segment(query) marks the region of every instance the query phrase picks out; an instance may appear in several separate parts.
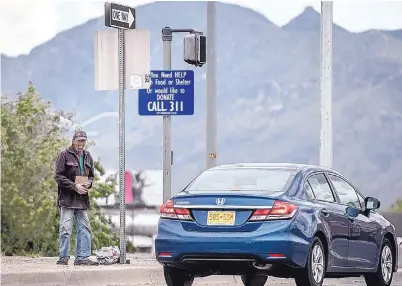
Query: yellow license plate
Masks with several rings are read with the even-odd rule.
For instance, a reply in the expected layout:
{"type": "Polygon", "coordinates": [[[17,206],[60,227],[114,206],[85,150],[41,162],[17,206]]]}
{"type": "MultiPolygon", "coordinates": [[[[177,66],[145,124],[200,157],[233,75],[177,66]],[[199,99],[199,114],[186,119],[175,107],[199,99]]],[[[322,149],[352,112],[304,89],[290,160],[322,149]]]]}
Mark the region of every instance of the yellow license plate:
{"type": "Polygon", "coordinates": [[[209,211],[208,213],[207,224],[210,225],[234,225],[235,223],[235,212],[233,211],[209,211]]]}

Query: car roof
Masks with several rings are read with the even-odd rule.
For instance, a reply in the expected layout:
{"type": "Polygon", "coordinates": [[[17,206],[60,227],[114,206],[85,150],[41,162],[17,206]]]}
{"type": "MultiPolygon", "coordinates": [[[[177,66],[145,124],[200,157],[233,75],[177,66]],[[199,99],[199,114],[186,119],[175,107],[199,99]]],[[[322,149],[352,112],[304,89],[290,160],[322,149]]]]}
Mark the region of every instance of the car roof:
{"type": "Polygon", "coordinates": [[[314,165],[310,164],[285,163],[284,163],[235,163],[231,164],[225,164],[216,166],[209,169],[210,170],[221,170],[223,169],[228,170],[232,169],[251,168],[255,168],[276,169],[291,169],[295,171],[304,171],[302,172],[311,171],[326,171],[337,172],[332,169],[321,166],[314,165]]]}

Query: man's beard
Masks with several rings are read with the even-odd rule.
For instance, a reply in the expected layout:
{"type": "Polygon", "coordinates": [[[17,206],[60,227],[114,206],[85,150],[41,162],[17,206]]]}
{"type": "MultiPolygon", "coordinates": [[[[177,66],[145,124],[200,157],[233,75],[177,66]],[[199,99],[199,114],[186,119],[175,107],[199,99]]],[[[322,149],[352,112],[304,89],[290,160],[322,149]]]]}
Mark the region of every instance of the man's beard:
{"type": "Polygon", "coordinates": [[[84,150],[84,146],[80,146],[76,145],[77,146],[73,146],[74,150],[78,152],[80,152],[84,150]]]}

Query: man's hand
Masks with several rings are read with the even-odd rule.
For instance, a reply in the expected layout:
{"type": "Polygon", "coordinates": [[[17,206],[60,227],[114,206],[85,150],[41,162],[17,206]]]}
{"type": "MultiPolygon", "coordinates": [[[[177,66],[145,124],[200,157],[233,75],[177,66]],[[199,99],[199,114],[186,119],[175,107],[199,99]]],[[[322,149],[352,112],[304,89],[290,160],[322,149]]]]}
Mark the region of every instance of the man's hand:
{"type": "Polygon", "coordinates": [[[76,184],[76,192],[82,195],[86,194],[88,191],[83,184],[76,184]]]}
{"type": "MultiPolygon", "coordinates": [[[[82,185],[87,189],[91,186],[91,183],[89,182],[85,183],[82,185]]],[[[87,190],[87,191],[88,191],[89,190],[87,190]]]]}

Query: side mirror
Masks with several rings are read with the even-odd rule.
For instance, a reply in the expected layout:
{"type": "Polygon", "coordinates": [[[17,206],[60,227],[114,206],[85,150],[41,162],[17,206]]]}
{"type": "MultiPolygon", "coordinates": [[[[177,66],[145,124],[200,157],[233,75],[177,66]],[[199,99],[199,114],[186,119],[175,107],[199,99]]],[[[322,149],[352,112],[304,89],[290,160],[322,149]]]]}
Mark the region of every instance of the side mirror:
{"type": "Polygon", "coordinates": [[[380,207],[380,201],[378,199],[371,197],[366,197],[365,200],[365,209],[369,211],[369,210],[373,210],[381,208],[380,207]]]}

